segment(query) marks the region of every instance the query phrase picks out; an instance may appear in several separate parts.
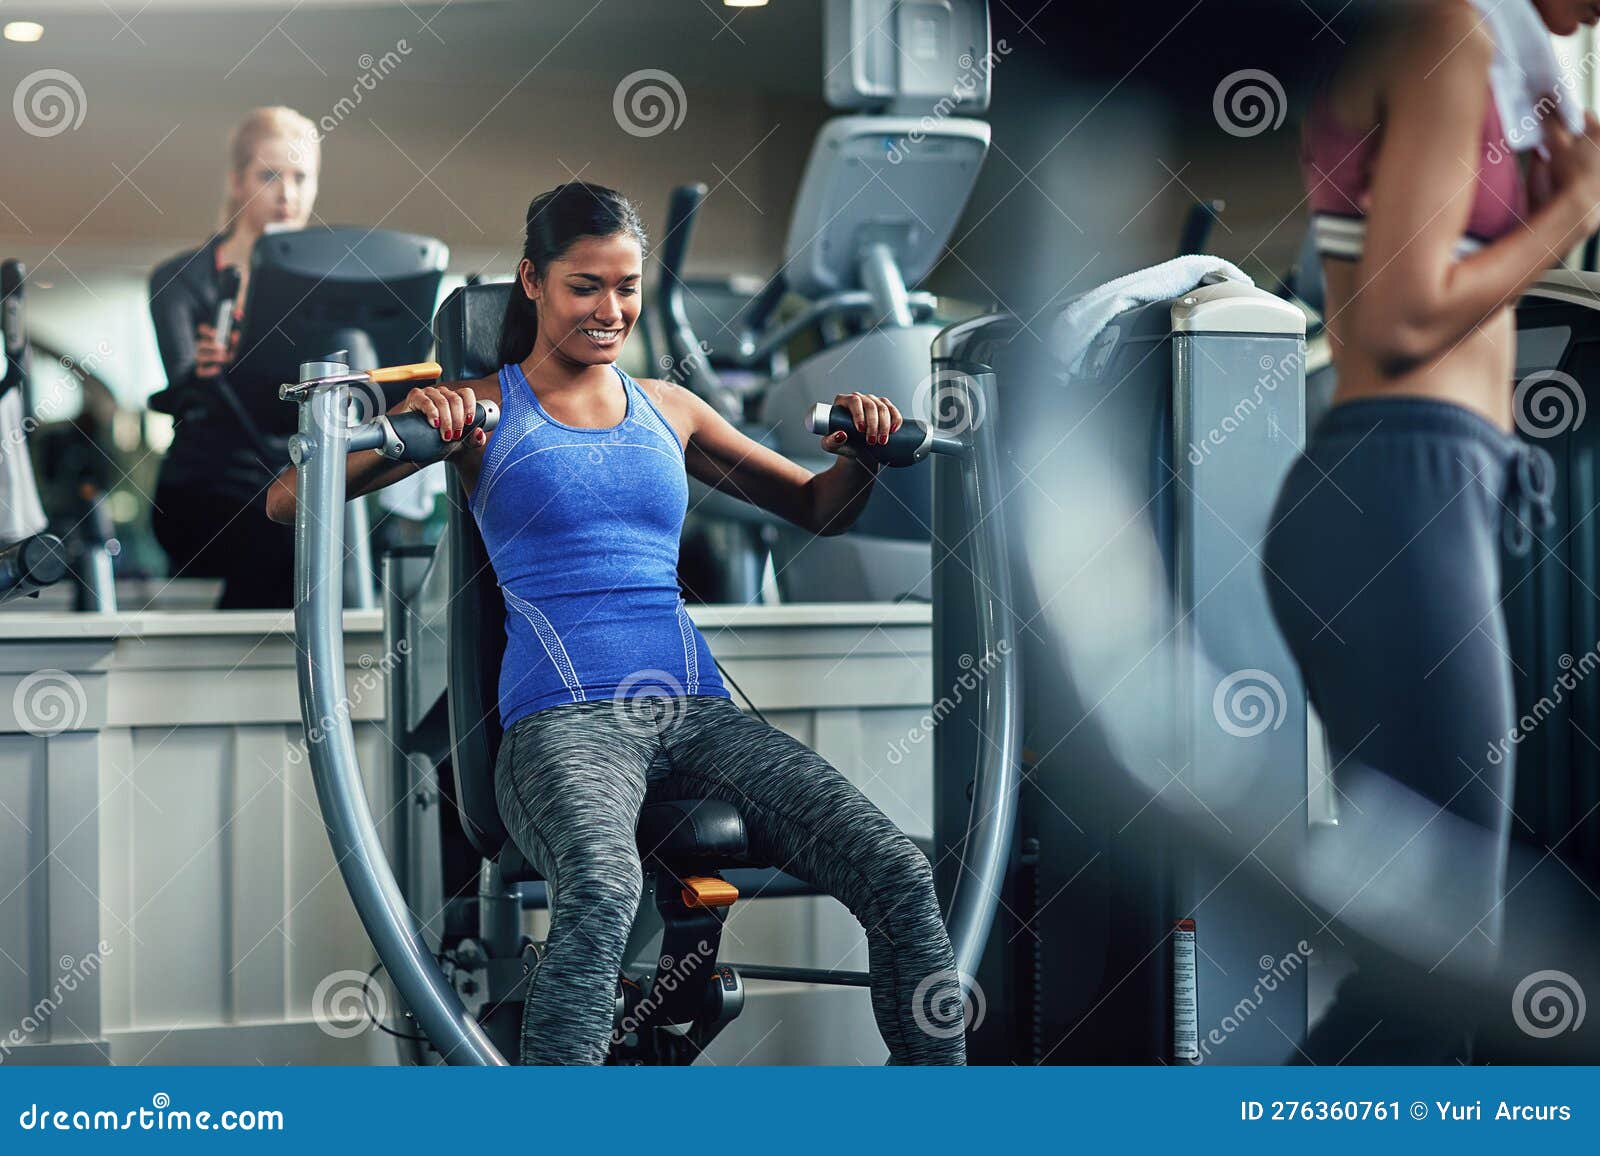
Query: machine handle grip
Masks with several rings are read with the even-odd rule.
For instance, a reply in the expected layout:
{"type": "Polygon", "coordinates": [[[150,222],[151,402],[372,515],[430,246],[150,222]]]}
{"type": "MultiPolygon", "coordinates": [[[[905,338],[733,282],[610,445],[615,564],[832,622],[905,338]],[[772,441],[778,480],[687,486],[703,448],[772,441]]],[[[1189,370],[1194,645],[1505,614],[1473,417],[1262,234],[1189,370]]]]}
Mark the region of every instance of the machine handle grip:
{"type": "Polygon", "coordinates": [[[38,591],[64,577],[68,569],[65,548],[60,538],[47,533],[32,536],[0,548],[0,603],[20,597],[37,595],[38,591]]]}
{"type": "Polygon", "coordinates": [[[881,445],[868,445],[864,434],[857,428],[853,414],[846,406],[817,403],[809,414],[810,431],[823,437],[841,431],[847,434],[847,443],[860,454],[891,467],[910,466],[925,457],[931,448],[931,427],[925,422],[905,419],[899,429],[890,434],[886,443],[881,445]]]}
{"type": "Polygon", "coordinates": [[[500,415],[500,408],[494,402],[478,401],[475,406],[473,415],[459,438],[445,442],[439,429],[435,428],[424,413],[414,410],[384,415],[381,421],[386,427],[383,442],[376,451],[390,460],[426,463],[441,459],[465,440],[466,435],[479,429],[489,432],[496,428],[500,415]]]}
{"type": "Polygon", "coordinates": [[[386,384],[436,380],[443,375],[441,366],[434,361],[377,369],[369,372],[368,377],[373,383],[386,384]]]}

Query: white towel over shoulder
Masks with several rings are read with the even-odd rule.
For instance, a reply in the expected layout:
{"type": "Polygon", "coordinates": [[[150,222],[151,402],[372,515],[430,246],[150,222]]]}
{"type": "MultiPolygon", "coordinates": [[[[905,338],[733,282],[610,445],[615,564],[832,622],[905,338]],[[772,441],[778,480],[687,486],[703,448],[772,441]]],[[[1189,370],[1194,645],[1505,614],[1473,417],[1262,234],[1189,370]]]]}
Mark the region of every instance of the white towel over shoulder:
{"type": "Polygon", "coordinates": [[[1539,106],[1542,101],[1554,100],[1554,111],[1573,134],[1582,132],[1584,121],[1583,102],[1574,77],[1559,59],[1552,38],[1531,0],[1472,0],[1496,44],[1496,56],[1491,66],[1490,83],[1507,140],[1513,151],[1527,151],[1544,145],[1544,132],[1540,123],[1539,106]]]}

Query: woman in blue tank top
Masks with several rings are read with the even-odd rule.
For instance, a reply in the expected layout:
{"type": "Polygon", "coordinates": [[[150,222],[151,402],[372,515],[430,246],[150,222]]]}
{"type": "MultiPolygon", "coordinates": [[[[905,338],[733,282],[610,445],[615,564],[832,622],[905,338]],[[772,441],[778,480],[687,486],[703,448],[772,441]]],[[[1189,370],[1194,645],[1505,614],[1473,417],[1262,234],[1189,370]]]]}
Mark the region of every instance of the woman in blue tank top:
{"type": "MultiPolygon", "coordinates": [[[[662,381],[635,381],[614,364],[641,311],[641,275],[647,240],[634,205],[612,189],[575,181],[538,196],[528,208],[525,246],[502,330],[498,373],[483,379],[414,390],[399,408],[423,411],[453,440],[480,397],[502,407],[498,428],[463,439],[452,453],[504,594],[507,626],[498,704],[504,732],[495,775],[501,813],[519,849],[552,883],[554,900],[548,947],[529,985],[521,1054],[526,1063],[600,1063],[608,1056],[617,972],[643,883],[634,827],[647,787],[659,798],[711,797],[735,804],[747,820],[751,853],[839,897],[864,926],[869,944],[873,1012],[893,1063],[964,1063],[959,981],[925,855],[870,801],[813,750],[735,706],[679,593],[676,562],[690,475],[821,535],[841,533],[855,521],[872,493],[876,465],[853,456],[840,433],[822,440],[839,461],[819,475],[744,436],[696,394],[662,381]]],[[[870,442],[884,442],[902,418],[886,398],[839,394],[870,442]]],[[[409,471],[401,465],[359,491],[376,488],[409,471]]]]}

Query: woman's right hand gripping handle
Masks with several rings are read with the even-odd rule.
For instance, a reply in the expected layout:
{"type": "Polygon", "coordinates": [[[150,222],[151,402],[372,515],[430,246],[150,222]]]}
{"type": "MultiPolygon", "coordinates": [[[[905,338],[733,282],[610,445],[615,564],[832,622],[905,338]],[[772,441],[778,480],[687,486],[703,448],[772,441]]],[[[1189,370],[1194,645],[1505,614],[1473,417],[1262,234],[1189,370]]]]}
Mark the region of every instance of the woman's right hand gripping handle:
{"type": "MultiPolygon", "coordinates": [[[[380,453],[353,453],[348,456],[346,483],[347,500],[378,490],[414,472],[417,466],[456,455],[466,446],[478,451],[487,443],[487,432],[499,418],[494,403],[477,401],[472,387],[431,385],[412,389],[399,406],[388,413],[390,425],[405,447],[404,456],[396,458],[380,453]],[[495,416],[486,422],[489,412],[495,416]]],[[[265,512],[274,523],[293,524],[295,518],[297,470],[291,465],[269,486],[265,512]]]]}
{"type": "Polygon", "coordinates": [[[481,417],[475,393],[470,386],[453,387],[437,385],[412,388],[396,412],[417,412],[426,417],[446,444],[445,455],[452,455],[468,443],[480,448],[487,443],[487,433],[476,425],[481,417]]]}

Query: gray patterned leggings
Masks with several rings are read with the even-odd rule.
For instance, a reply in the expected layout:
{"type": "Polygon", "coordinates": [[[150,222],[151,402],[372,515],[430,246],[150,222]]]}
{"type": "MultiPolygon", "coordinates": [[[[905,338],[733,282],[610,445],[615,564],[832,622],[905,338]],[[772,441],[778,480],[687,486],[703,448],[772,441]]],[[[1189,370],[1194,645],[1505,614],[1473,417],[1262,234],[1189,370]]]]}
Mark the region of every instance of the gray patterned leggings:
{"type": "Polygon", "coordinates": [[[746,821],[751,855],[808,882],[843,901],[867,932],[873,1013],[893,1064],[964,1064],[965,1054],[953,953],[941,918],[927,858],[877,807],[825,760],[792,737],[744,713],[726,696],[686,696],[572,703],[539,711],[514,723],[502,740],[495,774],[499,810],[518,847],[551,883],[556,900],[545,953],[531,983],[523,1022],[522,1059],[525,1064],[598,1064],[606,1058],[612,1027],[615,984],[644,881],[634,828],[648,790],[650,800],[705,797],[737,805],[746,821]]]}

